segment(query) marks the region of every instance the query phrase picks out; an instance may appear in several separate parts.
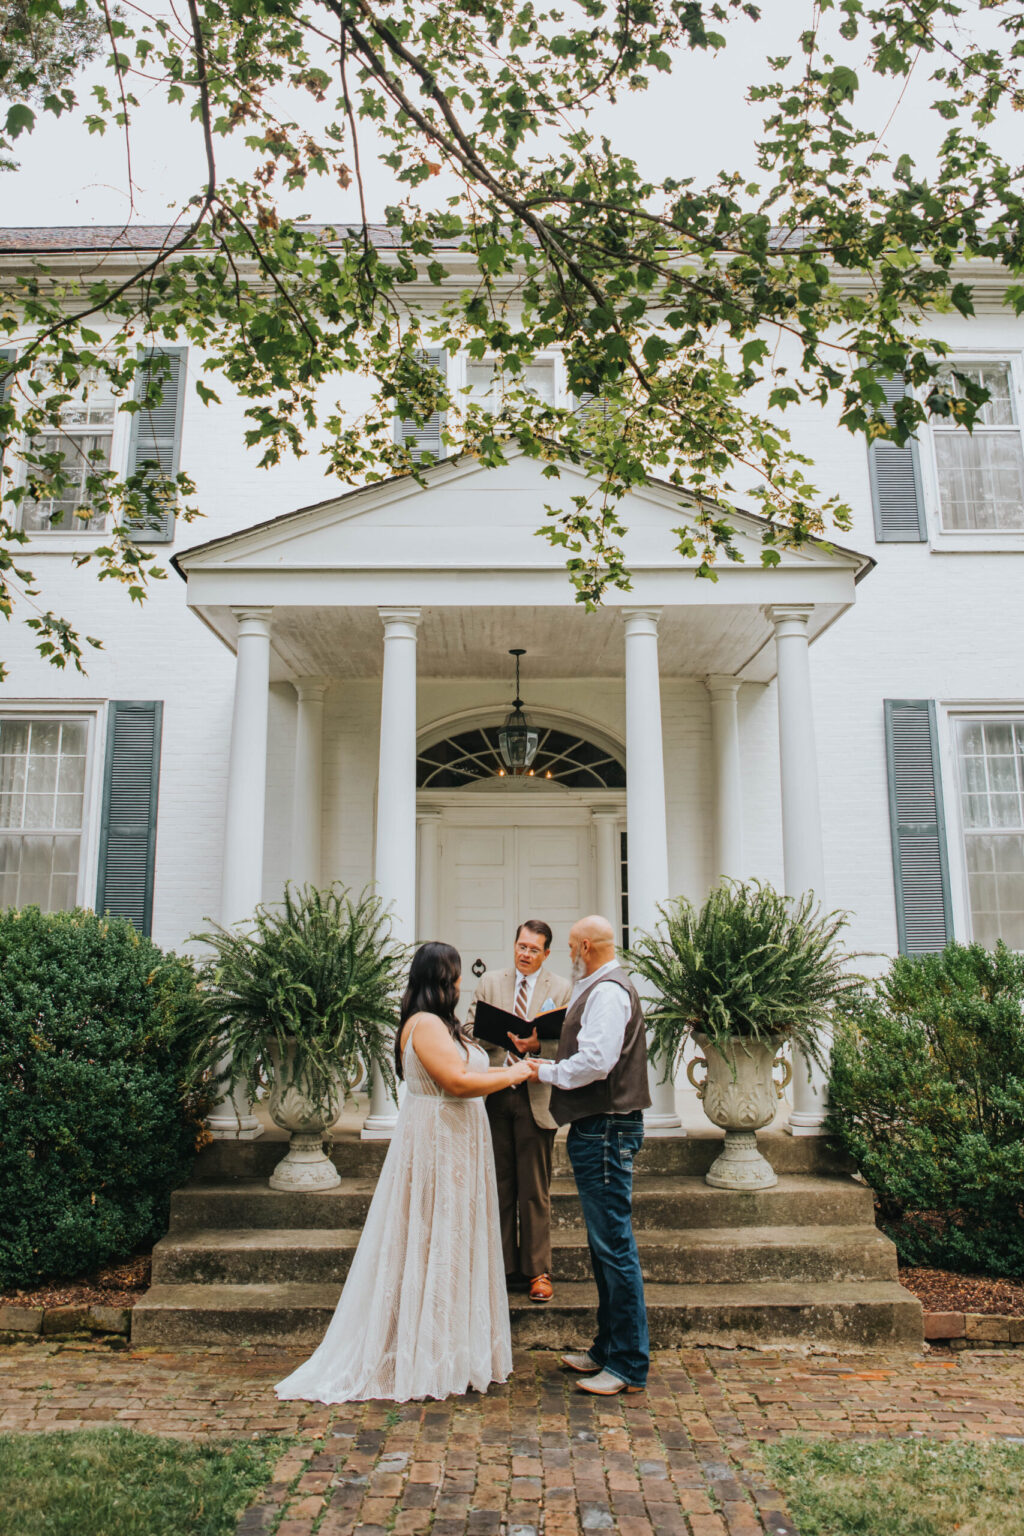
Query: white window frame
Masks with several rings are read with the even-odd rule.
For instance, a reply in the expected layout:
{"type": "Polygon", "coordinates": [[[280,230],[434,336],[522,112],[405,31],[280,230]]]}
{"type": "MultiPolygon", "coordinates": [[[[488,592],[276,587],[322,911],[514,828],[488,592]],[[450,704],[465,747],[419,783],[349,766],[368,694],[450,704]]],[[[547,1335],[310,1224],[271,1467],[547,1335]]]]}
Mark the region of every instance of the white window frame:
{"type": "MultiPolygon", "coordinates": [[[[499,355],[488,353],[479,358],[469,356],[468,352],[460,351],[455,359],[449,359],[454,379],[451,386],[455,407],[464,409],[470,402],[470,397],[462,392],[468,387],[468,368],[480,366],[500,368],[502,360],[499,355]]],[[[551,366],[553,375],[553,395],[552,404],[556,407],[566,404],[566,392],[562,356],[557,352],[551,351],[537,354],[532,361],[535,366],[551,366]]]]}
{"type": "MultiPolygon", "coordinates": [[[[942,523],[941,500],[936,448],[936,429],[932,422],[925,431],[919,429],[918,436],[926,518],[930,547],[933,552],[970,554],[1024,549],[1024,530],[1001,529],[997,530],[945,529],[942,523]]],[[[976,348],[958,349],[942,360],[945,366],[1007,364],[1010,375],[1010,389],[1021,438],[1024,443],[1024,359],[1020,353],[1004,348],[976,348]]]]}
{"type": "Polygon", "coordinates": [[[39,722],[69,720],[83,721],[87,728],[85,784],[83,798],[83,822],[81,836],[76,906],[94,908],[98,869],[99,837],[102,808],[102,790],[104,775],[104,745],[106,738],[107,700],[0,700],[0,716],[15,721],[39,722]]]}
{"type": "MultiPolygon", "coordinates": [[[[25,528],[28,542],[18,547],[27,555],[38,557],[41,553],[74,554],[109,537],[111,532],[109,518],[104,528],[94,529],[87,528],[76,518],[76,526],[70,529],[47,532],[25,528]]],[[[128,396],[115,396],[109,467],[122,476],[126,470],[132,417],[118,408],[128,396]]],[[[23,487],[28,480],[27,467],[22,461],[18,467],[15,483],[23,487]]],[[[19,521],[23,515],[24,502],[18,510],[19,521]]]]}
{"type": "Polygon", "coordinates": [[[957,724],[962,721],[981,723],[1010,721],[1024,723],[1024,702],[1018,698],[1011,700],[940,701],[937,705],[940,768],[946,824],[946,840],[954,936],[958,942],[973,943],[973,931],[961,796],[962,788],[959,756],[956,740],[957,724]]]}

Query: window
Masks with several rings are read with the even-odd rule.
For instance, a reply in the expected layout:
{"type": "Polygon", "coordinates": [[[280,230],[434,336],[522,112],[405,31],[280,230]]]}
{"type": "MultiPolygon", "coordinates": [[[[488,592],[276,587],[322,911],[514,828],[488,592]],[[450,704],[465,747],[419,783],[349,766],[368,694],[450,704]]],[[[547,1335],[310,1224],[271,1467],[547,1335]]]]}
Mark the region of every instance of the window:
{"type": "MultiPolygon", "coordinates": [[[[496,362],[470,362],[466,366],[467,399],[475,403],[480,403],[492,412],[501,409],[502,374],[496,362]]],[[[524,389],[544,404],[551,405],[555,403],[555,370],[553,360],[528,365],[520,375],[508,377],[508,387],[524,389]]]]}
{"type": "Polygon", "coordinates": [[[1013,949],[1024,950],[1024,719],[959,720],[956,725],[962,819],[973,940],[992,948],[1000,937],[1013,949]]]}
{"type": "MultiPolygon", "coordinates": [[[[492,726],[466,731],[424,749],[417,759],[417,784],[418,788],[453,789],[483,779],[508,778],[513,785],[517,777],[508,774],[501,757],[498,742],[499,726],[492,726]]],[[[572,789],[603,788],[621,788],[625,786],[625,769],[617,758],[600,746],[558,730],[540,728],[538,750],[526,778],[553,781],[572,789]]]]}
{"type": "MultiPolygon", "coordinates": [[[[973,434],[962,427],[933,423],[941,523],[944,531],[1024,531],[1024,457],[1011,368],[1007,362],[957,364],[957,370],[988,390],[991,399],[981,408],[973,434]]],[[[953,394],[963,398],[963,386],[950,375],[946,375],[947,386],[953,394]]]]}
{"type": "MultiPolygon", "coordinates": [[[[78,509],[88,506],[87,477],[110,466],[115,416],[115,401],[105,380],[97,375],[85,378],[79,399],[62,407],[60,429],[40,432],[33,437],[31,447],[35,453],[60,454],[63,473],[68,483],[54,489],[54,495],[25,501],[22,506],[22,525],[25,530],[38,533],[100,531],[105,527],[105,518],[97,516],[77,516],[78,509]]],[[[33,468],[32,475],[35,480],[45,480],[45,473],[33,468]]]]}
{"type": "Polygon", "coordinates": [[[34,904],[47,911],[72,908],[77,904],[80,855],[83,831],[88,737],[88,723],[79,719],[19,719],[0,716],[0,906],[20,906],[34,904]]]}

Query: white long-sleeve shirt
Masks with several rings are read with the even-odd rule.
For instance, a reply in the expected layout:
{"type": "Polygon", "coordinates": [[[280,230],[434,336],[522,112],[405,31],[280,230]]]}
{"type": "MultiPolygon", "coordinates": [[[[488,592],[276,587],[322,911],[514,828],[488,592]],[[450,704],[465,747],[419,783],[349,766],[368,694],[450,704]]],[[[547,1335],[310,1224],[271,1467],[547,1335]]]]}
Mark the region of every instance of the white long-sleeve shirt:
{"type": "Polygon", "coordinates": [[[595,971],[574,986],[568,1007],[572,1007],[584,991],[588,992],[575,1053],[560,1062],[544,1061],[539,1064],[538,1077],[542,1081],[567,1090],[579,1088],[608,1076],[621,1054],[626,1028],[631,1012],[631,1000],[624,988],[615,982],[602,982],[602,977],[619,965],[615,959],[595,971]]]}

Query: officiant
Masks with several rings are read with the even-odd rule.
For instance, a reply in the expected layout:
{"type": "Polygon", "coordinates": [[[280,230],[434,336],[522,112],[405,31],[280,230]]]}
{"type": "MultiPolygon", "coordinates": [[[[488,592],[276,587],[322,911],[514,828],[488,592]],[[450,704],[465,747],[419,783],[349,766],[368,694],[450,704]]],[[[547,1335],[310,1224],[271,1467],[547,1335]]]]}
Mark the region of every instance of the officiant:
{"type": "MultiPolygon", "coordinates": [[[[549,1112],[550,1087],[537,1081],[518,1088],[506,1088],[488,1096],[486,1104],[492,1139],[500,1209],[501,1234],[507,1283],[512,1286],[527,1281],[531,1302],[546,1303],[552,1298],[551,1264],[550,1189],[556,1124],[549,1112]]],[[[536,1029],[529,1027],[539,1014],[566,1007],[572,990],[569,982],[546,969],[553,935],[548,923],[531,917],[520,924],[515,935],[512,968],[483,974],[466,1015],[472,1029],[478,1003],[486,1002],[523,1020],[519,1032],[510,1031],[511,1041],[520,1052],[555,1059],[558,1040],[539,1040],[536,1029]]],[[[481,1039],[494,1066],[503,1065],[507,1051],[481,1039]]]]}

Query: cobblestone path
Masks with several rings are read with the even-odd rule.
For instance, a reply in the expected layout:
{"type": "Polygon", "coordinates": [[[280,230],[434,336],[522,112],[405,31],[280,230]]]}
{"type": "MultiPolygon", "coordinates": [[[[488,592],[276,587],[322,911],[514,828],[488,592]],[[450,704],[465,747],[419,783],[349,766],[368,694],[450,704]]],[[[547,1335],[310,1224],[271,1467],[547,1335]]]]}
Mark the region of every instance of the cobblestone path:
{"type": "Polygon", "coordinates": [[[505,1387],[443,1403],[324,1407],[277,1403],[270,1388],[299,1362],[296,1352],[243,1347],[176,1350],[111,1349],[98,1344],[37,1342],[0,1348],[0,1431],[50,1430],[114,1423],[165,1435],[238,1437],[274,1433],[300,1439],[277,1464],[273,1484],[239,1523],[239,1536],[371,1536],[567,1536],[602,1530],[625,1536],[784,1536],[795,1531],[782,1498],[764,1482],[758,1447],[784,1433],[838,1436],[1024,1437],[1024,1350],[881,1358],[775,1355],[751,1351],[687,1350],[658,1352],[646,1395],[595,1402],[574,1391],[553,1353],[518,1354],[514,1379],[505,1387]]]}

